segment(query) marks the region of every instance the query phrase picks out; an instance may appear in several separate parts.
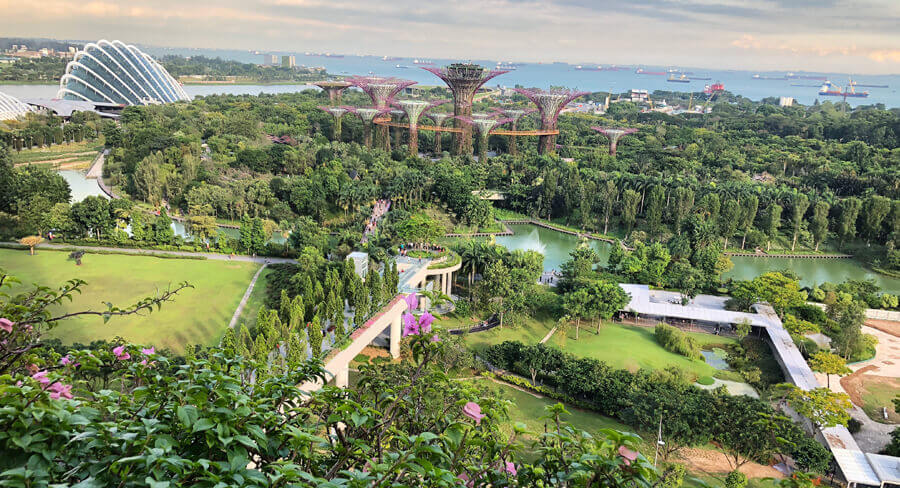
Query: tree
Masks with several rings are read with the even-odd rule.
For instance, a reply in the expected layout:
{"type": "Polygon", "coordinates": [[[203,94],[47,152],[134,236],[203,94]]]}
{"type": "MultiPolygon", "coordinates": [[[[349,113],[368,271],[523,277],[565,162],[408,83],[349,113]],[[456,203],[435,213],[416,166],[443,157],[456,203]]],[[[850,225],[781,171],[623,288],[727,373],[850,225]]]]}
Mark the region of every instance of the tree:
{"type": "Polygon", "coordinates": [[[645,208],[647,224],[650,230],[651,235],[658,236],[665,206],[665,191],[662,186],[657,184],[652,186],[648,194],[645,208]]]}
{"type": "Polygon", "coordinates": [[[168,215],[165,209],[161,209],[159,214],[153,224],[153,236],[155,241],[160,244],[171,244],[174,240],[174,236],[175,236],[171,218],[168,215]]]}
{"type": "Polygon", "coordinates": [[[683,222],[692,211],[694,204],[694,191],[690,188],[678,186],[673,193],[673,205],[671,205],[673,226],[679,235],[681,232],[681,227],[683,222]]]}
{"type": "Polygon", "coordinates": [[[805,390],[790,384],[790,390],[787,397],[789,405],[799,414],[809,419],[819,429],[840,425],[845,427],[851,416],[846,411],[852,407],[848,394],[832,392],[829,388],[815,388],[811,390],[805,390]]]}
{"type": "Polygon", "coordinates": [[[618,186],[616,184],[613,180],[607,180],[605,184],[600,187],[600,200],[601,212],[603,216],[603,233],[608,234],[608,226],[611,214],[617,200],[619,192],[618,186]]]}
{"type": "Polygon", "coordinates": [[[847,367],[846,362],[841,356],[827,351],[819,351],[810,357],[809,364],[812,370],[818,372],[826,374],[827,382],[827,386],[830,390],[830,377],[832,374],[840,376],[849,374],[853,371],[847,367]]]}
{"type": "Polygon", "coordinates": [[[727,249],[729,240],[735,233],[740,223],[742,209],[739,202],[735,199],[727,199],[724,204],[720,215],[719,228],[721,233],[725,240],[723,249],[727,249]]]}
{"type": "Polygon", "coordinates": [[[185,226],[188,233],[202,242],[208,242],[213,237],[217,235],[218,227],[214,216],[191,215],[185,222],[185,226]]]}
{"type": "Polygon", "coordinates": [[[773,203],[766,214],[764,226],[764,231],[766,235],[766,243],[767,251],[770,250],[771,245],[771,241],[776,239],[778,235],[778,231],[781,221],[782,208],[780,205],[773,203]]]}
{"type": "Polygon", "coordinates": [[[606,280],[593,280],[588,285],[586,289],[589,299],[587,307],[588,315],[597,321],[597,333],[599,334],[602,321],[611,319],[614,314],[624,308],[630,300],[630,296],[620,287],[618,283],[606,280]]]}
{"type": "Polygon", "coordinates": [[[793,234],[792,239],[791,250],[794,251],[798,236],[802,227],[803,218],[810,204],[807,196],[802,193],[797,193],[792,200],[792,228],[793,234]]]}
{"type": "Polygon", "coordinates": [[[500,326],[502,328],[507,315],[524,311],[525,305],[525,295],[527,291],[534,284],[521,281],[525,274],[520,270],[510,270],[501,260],[497,260],[488,266],[485,272],[485,277],[480,284],[480,292],[489,310],[499,316],[500,326]]]}
{"type": "Polygon", "coordinates": [[[863,225],[868,245],[870,240],[879,238],[882,230],[882,226],[885,219],[891,210],[892,204],[891,200],[880,195],[872,194],[865,201],[862,206],[862,217],[863,225]]]}
{"type": "Polygon", "coordinates": [[[739,339],[742,339],[749,335],[752,329],[752,325],[749,319],[745,318],[735,324],[734,323],[734,327],[735,333],[739,339]]]}
{"type": "Polygon", "coordinates": [[[851,239],[856,236],[856,223],[861,207],[861,201],[855,197],[850,197],[841,201],[839,206],[840,212],[838,220],[837,233],[842,247],[847,239],[851,239]]]}
{"type": "Polygon", "coordinates": [[[815,205],[813,209],[813,213],[810,230],[812,234],[815,248],[815,251],[818,251],[820,244],[826,239],[828,232],[828,218],[830,207],[827,202],[820,200],[815,205]]]}
{"type": "Polygon", "coordinates": [[[627,232],[630,232],[634,227],[636,220],[641,197],[640,193],[630,189],[626,189],[622,194],[621,211],[621,219],[626,228],[627,232]]]}
{"type": "Polygon", "coordinates": [[[317,313],[312,320],[308,327],[308,334],[313,356],[318,358],[322,352],[323,333],[320,319],[317,313]]]}
{"type": "Polygon", "coordinates": [[[44,241],[43,237],[39,236],[28,236],[19,240],[19,243],[23,245],[28,246],[30,251],[30,255],[34,255],[34,250],[35,246],[43,242],[44,241]]]}
{"type": "Polygon", "coordinates": [[[741,224],[740,225],[743,231],[741,246],[742,251],[745,247],[747,234],[752,230],[757,214],[759,201],[757,195],[749,195],[742,204],[741,224]]]}
{"type": "Polygon", "coordinates": [[[95,235],[97,239],[100,239],[105,231],[111,227],[111,223],[108,200],[104,198],[96,196],[88,196],[83,200],[72,205],[71,212],[73,220],[78,227],[89,235],[95,235]]]}
{"type": "Polygon", "coordinates": [[[563,308],[571,319],[575,319],[576,332],[575,337],[576,341],[579,337],[580,323],[581,319],[590,316],[588,308],[591,298],[588,293],[584,288],[578,288],[567,293],[562,297],[563,303],[563,308]]]}

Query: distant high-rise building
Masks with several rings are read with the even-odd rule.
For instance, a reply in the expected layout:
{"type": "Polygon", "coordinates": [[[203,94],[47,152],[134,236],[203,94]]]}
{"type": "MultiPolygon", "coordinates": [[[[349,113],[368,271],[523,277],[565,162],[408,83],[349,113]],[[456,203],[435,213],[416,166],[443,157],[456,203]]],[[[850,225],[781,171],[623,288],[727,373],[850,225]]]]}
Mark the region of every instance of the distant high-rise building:
{"type": "Polygon", "coordinates": [[[292,68],[296,66],[296,62],[295,57],[294,55],[283,55],[281,58],[281,66],[283,67],[292,68]]]}
{"type": "Polygon", "coordinates": [[[274,54],[262,54],[263,59],[262,64],[269,66],[276,66],[280,65],[281,61],[279,56],[274,54]]]}
{"type": "Polygon", "coordinates": [[[781,96],[779,100],[779,105],[782,107],[790,107],[792,106],[794,101],[793,97],[789,97],[781,96]]]}

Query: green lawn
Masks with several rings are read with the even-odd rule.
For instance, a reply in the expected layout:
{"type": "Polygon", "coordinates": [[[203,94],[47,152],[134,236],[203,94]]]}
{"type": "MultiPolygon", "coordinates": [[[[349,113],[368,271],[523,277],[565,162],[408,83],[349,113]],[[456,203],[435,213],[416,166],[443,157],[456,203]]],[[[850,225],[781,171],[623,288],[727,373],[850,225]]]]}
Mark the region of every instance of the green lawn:
{"type": "Polygon", "coordinates": [[[137,343],[171,348],[174,352],[181,352],[186,344],[215,344],[221,336],[257,268],[257,264],[207,260],[167,259],[144,256],[86,254],[81,267],[67,260],[68,252],[39,250],[31,257],[26,251],[0,249],[0,266],[23,282],[12,290],[17,291],[32,283],[56,287],[69,279],[78,278],[87,282],[81,295],[76,295],[74,300],[59,307],[54,313],[85,310],[102,311],[107,300],[120,307],[125,307],[172,284],[187,281],[196,288],[183,290],[172,303],[166,303],[160,310],[148,315],[113,318],[105,325],[101,317],[87,316],[64,321],[49,334],[68,343],[77,342],[86,343],[96,339],[111,339],[118,336],[137,343]]]}
{"type": "Polygon", "coordinates": [[[103,147],[103,143],[96,141],[83,141],[79,143],[62,144],[36,149],[30,149],[19,152],[11,151],[10,155],[12,164],[28,163],[39,161],[45,161],[69,157],[73,157],[74,154],[90,152],[89,159],[92,160],[103,147]]]}
{"type": "MultiPolygon", "coordinates": [[[[718,371],[701,360],[692,360],[665,350],[656,341],[652,328],[639,327],[610,322],[604,324],[598,336],[595,328],[588,322],[582,324],[578,340],[575,339],[574,325],[570,325],[564,339],[563,333],[558,331],[547,343],[579,357],[590,357],[607,362],[611,367],[633,370],[641,368],[652,369],[661,369],[671,366],[676,366],[696,376],[712,376],[718,371]]],[[[524,324],[514,327],[495,328],[489,331],[467,335],[464,340],[473,349],[477,351],[489,346],[509,340],[516,340],[528,344],[537,344],[557,322],[549,317],[538,317],[527,320],[524,324]]],[[[687,333],[704,347],[712,345],[734,343],[734,339],[702,333],[687,333]]],[[[441,325],[449,328],[462,326],[466,321],[452,316],[442,320],[441,325]]]]}
{"type": "Polygon", "coordinates": [[[896,378],[885,377],[869,375],[862,375],[861,388],[862,399],[864,403],[861,407],[870,418],[878,422],[883,423],[896,424],[900,423],[900,413],[895,411],[893,401],[897,396],[900,391],[900,381],[896,378]],[[888,419],[886,422],[883,416],[882,407],[886,407],[888,415],[888,419]]]}

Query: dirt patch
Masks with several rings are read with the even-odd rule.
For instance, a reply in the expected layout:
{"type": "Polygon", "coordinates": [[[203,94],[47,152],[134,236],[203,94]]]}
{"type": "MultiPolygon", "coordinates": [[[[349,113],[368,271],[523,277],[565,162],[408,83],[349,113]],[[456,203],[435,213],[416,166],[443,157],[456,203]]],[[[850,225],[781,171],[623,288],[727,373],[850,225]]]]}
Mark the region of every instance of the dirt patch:
{"type": "MultiPolygon", "coordinates": [[[[693,448],[686,448],[679,451],[681,459],[691,472],[703,472],[709,474],[721,474],[730,472],[733,468],[729,459],[724,453],[712,450],[693,448]]],[[[767,466],[752,462],[748,462],[742,466],[739,470],[750,478],[762,478],[766,477],[779,478],[783,478],[783,474],[771,466],[767,466]]]]}
{"type": "Polygon", "coordinates": [[[869,319],[865,321],[865,325],[881,331],[896,337],[900,338],[900,322],[873,319],[869,319]]]}
{"type": "Polygon", "coordinates": [[[365,355],[372,359],[378,357],[386,358],[390,358],[390,354],[388,350],[383,348],[376,347],[370,346],[366,346],[361,352],[360,354],[365,355]]]}

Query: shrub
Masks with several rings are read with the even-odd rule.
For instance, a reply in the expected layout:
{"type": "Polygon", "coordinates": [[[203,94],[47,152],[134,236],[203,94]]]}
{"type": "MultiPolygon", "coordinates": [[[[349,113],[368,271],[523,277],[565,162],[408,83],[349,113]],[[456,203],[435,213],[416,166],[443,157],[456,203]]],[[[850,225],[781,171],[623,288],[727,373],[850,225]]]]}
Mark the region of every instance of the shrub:
{"type": "Polygon", "coordinates": [[[683,485],[684,478],[687,473],[686,467],[682,464],[672,463],[666,463],[664,466],[660,481],[657,486],[661,488],[678,488],[683,485]]]}
{"type": "Polygon", "coordinates": [[[655,327],[655,336],[657,340],[663,348],[671,352],[693,359],[701,359],[700,346],[690,337],[682,331],[674,327],[661,323],[655,327]]]}
{"type": "Polygon", "coordinates": [[[848,422],[847,427],[850,433],[853,434],[860,432],[862,425],[862,423],[854,418],[851,417],[848,422]]]}
{"type": "Polygon", "coordinates": [[[747,486],[748,482],[747,476],[739,471],[736,470],[729,473],[726,477],[724,484],[724,488],[744,488],[747,486]]]}

